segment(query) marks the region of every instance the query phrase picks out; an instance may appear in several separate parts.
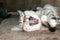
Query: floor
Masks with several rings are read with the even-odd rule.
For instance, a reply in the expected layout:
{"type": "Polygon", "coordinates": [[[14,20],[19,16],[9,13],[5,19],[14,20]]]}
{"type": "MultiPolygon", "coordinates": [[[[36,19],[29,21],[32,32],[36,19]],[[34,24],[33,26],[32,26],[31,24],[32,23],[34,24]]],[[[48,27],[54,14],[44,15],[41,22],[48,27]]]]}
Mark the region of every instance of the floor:
{"type": "Polygon", "coordinates": [[[4,34],[0,35],[0,40],[60,40],[60,31],[57,31],[53,33],[49,32],[40,32],[36,31],[34,32],[5,32],[4,34]]]}
{"type": "Polygon", "coordinates": [[[14,25],[18,25],[18,17],[14,16],[14,17],[9,18],[1,23],[0,26],[0,40],[60,40],[60,30],[58,30],[55,32],[44,31],[42,32],[38,31],[30,32],[16,31],[12,31],[10,30],[14,25]],[[8,26],[9,25],[11,26],[8,26]],[[12,25],[13,25],[13,26],[12,27],[12,25]]]}

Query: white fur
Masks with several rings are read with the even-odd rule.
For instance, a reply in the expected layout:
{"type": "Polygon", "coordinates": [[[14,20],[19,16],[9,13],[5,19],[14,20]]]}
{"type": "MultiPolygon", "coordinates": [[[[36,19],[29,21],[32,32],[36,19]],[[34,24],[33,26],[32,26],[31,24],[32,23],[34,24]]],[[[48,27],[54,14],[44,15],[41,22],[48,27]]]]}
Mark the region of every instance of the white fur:
{"type": "Polygon", "coordinates": [[[29,20],[26,20],[26,24],[25,22],[24,27],[23,29],[28,32],[33,31],[40,30],[41,26],[41,22],[39,17],[38,17],[34,11],[25,11],[26,16],[28,16],[28,15],[33,17],[39,20],[38,24],[31,26],[29,24],[29,20]]]}
{"type": "Polygon", "coordinates": [[[19,25],[22,29],[23,23],[24,15],[22,11],[18,10],[17,12],[18,12],[20,16],[19,17],[19,25]]]}
{"type": "Polygon", "coordinates": [[[48,4],[44,6],[42,12],[41,20],[43,23],[48,22],[49,23],[51,27],[56,27],[57,23],[57,21],[53,19],[51,19],[53,16],[54,14],[54,17],[57,17],[57,13],[55,7],[49,4],[48,4]],[[48,14],[48,15],[47,16],[47,14],[48,14]]]}
{"type": "Polygon", "coordinates": [[[57,23],[56,20],[52,19],[51,20],[50,18],[49,23],[51,27],[56,27],[57,23]]]}
{"type": "Polygon", "coordinates": [[[56,18],[57,15],[56,8],[53,6],[49,4],[48,4],[44,6],[45,12],[45,14],[48,14],[50,11],[50,14],[53,14],[56,18]]]}
{"type": "MultiPolygon", "coordinates": [[[[23,23],[19,23],[20,27],[22,26],[22,30],[29,32],[31,31],[40,30],[41,26],[41,22],[39,17],[38,14],[35,14],[37,13],[31,10],[29,11],[27,10],[23,12],[19,10],[18,13],[19,11],[20,17],[19,19],[21,19],[18,21],[23,23]],[[27,18],[29,18],[31,16],[37,19],[38,19],[39,23],[38,21],[38,24],[31,26],[29,24],[29,20],[27,18]],[[23,24],[24,14],[26,16],[26,19],[24,23],[23,24]],[[21,24],[22,24],[22,25],[21,26],[21,24]]],[[[12,28],[14,30],[19,28],[12,28]]]]}
{"type": "Polygon", "coordinates": [[[48,22],[49,23],[51,27],[56,27],[57,23],[57,21],[53,19],[50,18],[55,17],[59,16],[57,15],[57,11],[55,7],[49,4],[46,4],[43,8],[39,7],[37,7],[37,11],[38,9],[37,14],[40,14],[41,18],[41,22],[46,23],[44,22],[48,22]],[[38,13],[38,11],[39,11],[39,12],[38,13]],[[48,14],[48,15],[47,16],[47,14],[48,14]],[[54,15],[54,16],[53,17],[53,15],[54,15]]]}
{"type": "Polygon", "coordinates": [[[37,10],[39,10],[35,12],[31,10],[31,11],[26,10],[25,12],[19,11],[18,11],[20,15],[20,16],[19,20],[20,18],[19,22],[21,22],[20,25],[21,26],[22,26],[22,27],[24,31],[30,32],[31,31],[40,30],[42,24],[40,23],[43,22],[43,23],[48,22],[49,23],[51,27],[56,27],[57,23],[56,20],[50,19],[54,16],[53,15],[56,17],[57,17],[57,13],[55,8],[51,5],[48,4],[46,5],[42,8],[41,7],[37,7],[37,10]],[[38,19],[39,21],[39,23],[33,26],[31,26],[29,25],[29,21],[30,20],[26,19],[25,23],[23,23],[24,15],[25,13],[26,17],[27,18],[29,18],[31,16],[38,19]],[[23,25],[25,26],[23,26],[21,25],[23,25]],[[47,14],[48,14],[48,15],[47,16],[47,14]]]}
{"type": "Polygon", "coordinates": [[[48,22],[48,17],[45,15],[43,15],[41,16],[41,20],[44,24],[44,22],[48,22]]]}

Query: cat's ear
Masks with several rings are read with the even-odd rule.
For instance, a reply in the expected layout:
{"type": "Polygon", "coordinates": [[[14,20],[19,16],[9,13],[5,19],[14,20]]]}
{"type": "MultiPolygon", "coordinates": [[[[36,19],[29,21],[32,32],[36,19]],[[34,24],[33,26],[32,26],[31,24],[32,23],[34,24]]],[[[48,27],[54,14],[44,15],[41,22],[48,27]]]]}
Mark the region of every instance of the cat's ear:
{"type": "Polygon", "coordinates": [[[42,10],[42,7],[36,7],[37,10],[42,10]]]}
{"type": "Polygon", "coordinates": [[[24,13],[20,10],[16,11],[20,14],[24,13]]]}

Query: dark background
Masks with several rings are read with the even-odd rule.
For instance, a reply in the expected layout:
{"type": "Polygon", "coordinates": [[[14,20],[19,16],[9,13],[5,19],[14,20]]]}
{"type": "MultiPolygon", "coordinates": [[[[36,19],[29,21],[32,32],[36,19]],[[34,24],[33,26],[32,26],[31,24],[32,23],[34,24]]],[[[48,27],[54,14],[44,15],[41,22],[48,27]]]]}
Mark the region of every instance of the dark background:
{"type": "Polygon", "coordinates": [[[32,9],[38,6],[41,6],[42,7],[46,4],[50,4],[56,7],[57,7],[58,11],[58,15],[60,16],[60,0],[0,0],[0,3],[3,3],[5,8],[5,12],[13,12],[17,11],[19,9],[23,9],[21,8],[26,9],[32,8],[32,9]],[[7,8],[7,11],[6,10],[7,8]]]}
{"type": "MultiPolygon", "coordinates": [[[[5,0],[8,11],[15,11],[20,8],[24,8],[28,9],[29,8],[33,8],[37,6],[42,6],[42,7],[46,4],[51,4],[55,6],[60,7],[60,0],[6,0],[6,2],[5,0]]],[[[1,3],[1,0],[0,1],[1,3]]]]}

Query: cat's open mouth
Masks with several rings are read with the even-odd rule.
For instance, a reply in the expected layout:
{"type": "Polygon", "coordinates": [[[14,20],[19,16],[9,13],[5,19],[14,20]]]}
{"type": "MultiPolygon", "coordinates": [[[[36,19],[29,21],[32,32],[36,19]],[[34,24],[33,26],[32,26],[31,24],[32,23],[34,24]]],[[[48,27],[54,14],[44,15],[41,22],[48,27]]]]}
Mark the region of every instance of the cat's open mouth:
{"type": "Polygon", "coordinates": [[[38,24],[38,19],[37,19],[33,17],[29,17],[29,25],[32,26],[38,24]]]}

